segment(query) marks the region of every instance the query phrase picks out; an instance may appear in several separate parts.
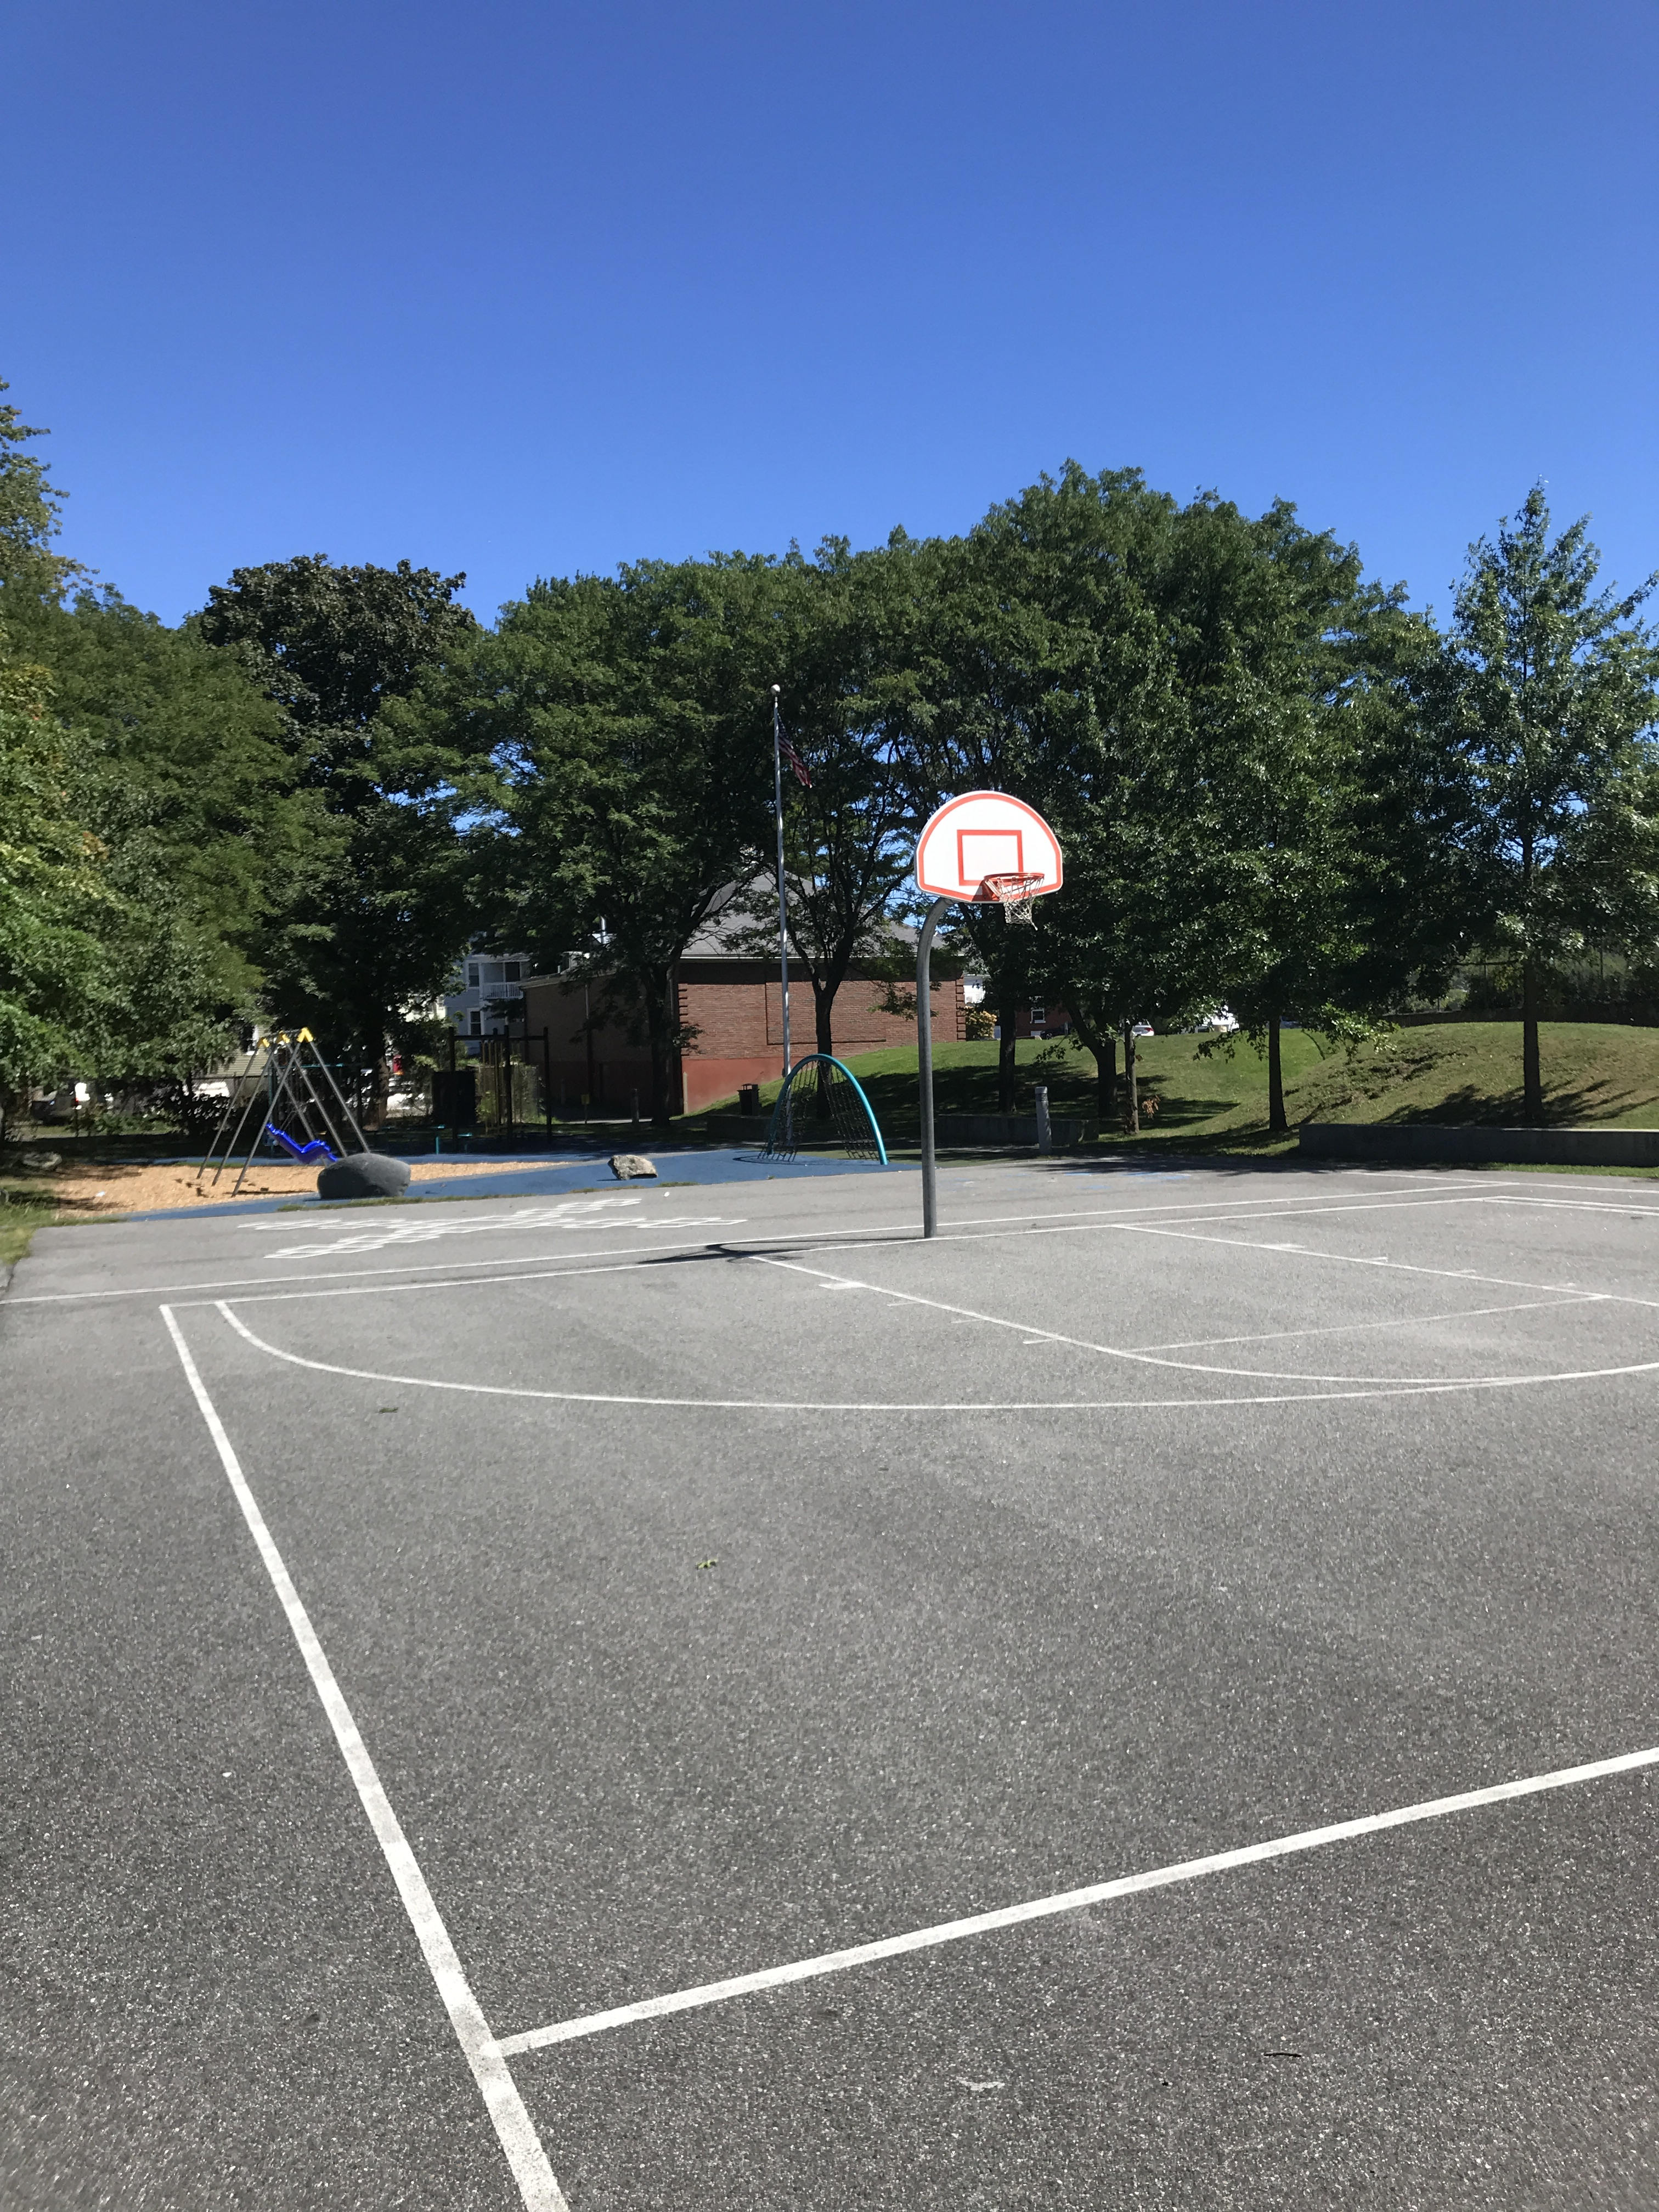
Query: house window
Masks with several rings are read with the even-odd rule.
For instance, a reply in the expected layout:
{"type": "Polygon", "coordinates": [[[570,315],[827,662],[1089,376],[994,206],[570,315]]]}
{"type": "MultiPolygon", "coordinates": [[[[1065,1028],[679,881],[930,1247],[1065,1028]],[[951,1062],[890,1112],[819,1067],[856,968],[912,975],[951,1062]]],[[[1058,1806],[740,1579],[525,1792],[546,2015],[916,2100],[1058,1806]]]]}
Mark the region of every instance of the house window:
{"type": "Polygon", "coordinates": [[[1029,1010],[1030,1027],[1034,1030],[1047,1025],[1046,1006],[1034,1004],[1029,1010]]]}
{"type": "Polygon", "coordinates": [[[479,988],[480,981],[480,971],[477,963],[468,964],[467,974],[467,988],[474,989],[479,988]]]}
{"type": "Polygon", "coordinates": [[[477,1038],[482,1035],[482,1017],[479,1010],[475,1009],[471,1012],[470,1021],[470,1035],[477,1038]]]}
{"type": "Polygon", "coordinates": [[[508,983],[517,983],[521,980],[522,969],[522,963],[516,961],[511,961],[505,963],[504,971],[504,981],[508,983]]]}

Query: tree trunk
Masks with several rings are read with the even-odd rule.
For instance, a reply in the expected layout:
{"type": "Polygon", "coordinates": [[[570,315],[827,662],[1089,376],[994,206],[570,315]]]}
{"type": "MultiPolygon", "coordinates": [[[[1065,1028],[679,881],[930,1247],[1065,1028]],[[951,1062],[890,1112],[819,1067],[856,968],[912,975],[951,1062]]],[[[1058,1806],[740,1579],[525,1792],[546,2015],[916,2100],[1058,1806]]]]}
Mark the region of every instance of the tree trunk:
{"type": "Polygon", "coordinates": [[[1522,1021],[1524,1118],[1528,1124],[1540,1124],[1545,1119],[1538,1030],[1538,979],[1535,962],[1529,950],[1523,964],[1522,1021]]]}
{"type": "Polygon", "coordinates": [[[1016,1087],[1016,1031],[1018,1014],[1018,1000],[1009,990],[999,1008],[1000,1045],[998,1068],[998,1111],[1006,1115],[1014,1111],[1016,1087]]]}
{"type": "Polygon", "coordinates": [[[646,991],[647,1030],[651,1061],[651,1117],[654,1127],[666,1133],[671,1124],[668,1003],[673,988],[672,975],[653,980],[646,991]]]}
{"type": "Polygon", "coordinates": [[[1133,1024],[1127,1023],[1124,1026],[1124,1066],[1126,1090],[1127,1127],[1130,1133],[1137,1135],[1140,1133],[1136,1066],[1136,1047],[1133,1024]]]}
{"type": "Polygon", "coordinates": [[[1279,1015],[1276,1012],[1269,1016],[1267,1025],[1267,1064],[1269,1103],[1269,1130],[1274,1133],[1286,1133],[1288,1127],[1284,1098],[1281,1052],[1281,1026],[1279,1015]]]}
{"type": "Polygon", "coordinates": [[[366,1128],[379,1131],[384,1127],[387,1115],[390,1084],[390,1066],[383,1036],[377,1043],[371,1060],[369,1093],[364,1123],[366,1128]]]}
{"type": "Polygon", "coordinates": [[[832,985],[822,987],[814,981],[816,1050],[826,1057],[833,1057],[832,1016],[836,987],[832,985]]]}
{"type": "Polygon", "coordinates": [[[1109,1030],[1103,1037],[1085,1039],[1095,1058],[1097,1068],[1097,1113],[1103,1125],[1109,1122],[1116,1113],[1118,1085],[1116,1036],[1109,1030]]]}

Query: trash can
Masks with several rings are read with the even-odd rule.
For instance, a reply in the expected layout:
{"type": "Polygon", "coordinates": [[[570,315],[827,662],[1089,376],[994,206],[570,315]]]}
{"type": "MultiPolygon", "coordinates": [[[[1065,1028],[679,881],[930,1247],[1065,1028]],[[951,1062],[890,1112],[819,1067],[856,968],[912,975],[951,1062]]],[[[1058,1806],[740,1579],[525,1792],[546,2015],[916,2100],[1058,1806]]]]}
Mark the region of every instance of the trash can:
{"type": "Polygon", "coordinates": [[[759,1084],[752,1083],[740,1085],[738,1096],[739,1112],[744,1115],[757,1116],[762,1113],[761,1092],[759,1084]]]}

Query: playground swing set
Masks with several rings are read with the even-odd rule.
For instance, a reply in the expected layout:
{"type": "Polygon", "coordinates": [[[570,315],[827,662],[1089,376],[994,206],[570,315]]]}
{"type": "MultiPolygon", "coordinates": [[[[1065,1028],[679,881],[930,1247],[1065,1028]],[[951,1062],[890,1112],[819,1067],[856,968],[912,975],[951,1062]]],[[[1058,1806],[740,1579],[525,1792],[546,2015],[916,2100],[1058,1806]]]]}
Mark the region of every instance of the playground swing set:
{"type": "Polygon", "coordinates": [[[333,1166],[351,1155],[367,1156],[370,1147],[310,1029],[275,1032],[259,1039],[250,1056],[248,1068],[232,1081],[225,1110],[198,1174],[198,1182],[215,1190],[223,1173],[240,1162],[230,1195],[234,1198],[268,1138],[295,1162],[333,1166]],[[264,1112],[255,1125],[256,1111],[263,1100],[264,1112]],[[254,1065],[263,1053],[263,1067],[254,1065]]]}

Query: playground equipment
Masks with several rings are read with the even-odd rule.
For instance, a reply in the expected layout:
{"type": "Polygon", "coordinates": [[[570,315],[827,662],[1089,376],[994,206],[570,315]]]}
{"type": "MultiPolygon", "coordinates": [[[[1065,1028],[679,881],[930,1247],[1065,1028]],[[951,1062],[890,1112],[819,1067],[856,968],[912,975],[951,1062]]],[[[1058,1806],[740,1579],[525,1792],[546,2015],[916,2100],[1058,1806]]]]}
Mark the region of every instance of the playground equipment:
{"type": "Polygon", "coordinates": [[[198,1186],[210,1176],[210,1188],[240,1157],[240,1164],[230,1196],[238,1193],[263,1144],[270,1138],[295,1160],[334,1164],[350,1155],[369,1152],[364,1135],[308,1027],[295,1032],[276,1031],[259,1040],[249,1055],[248,1067],[232,1080],[225,1111],[198,1173],[198,1186]],[[246,1133],[262,1103],[264,1109],[250,1139],[246,1133]]]}
{"type": "Polygon", "coordinates": [[[885,1144],[868,1097],[851,1071],[832,1056],[811,1053],[790,1066],[775,1105],[761,1158],[793,1160],[803,1143],[833,1133],[850,1158],[874,1159],[887,1165],[885,1144]]]}

